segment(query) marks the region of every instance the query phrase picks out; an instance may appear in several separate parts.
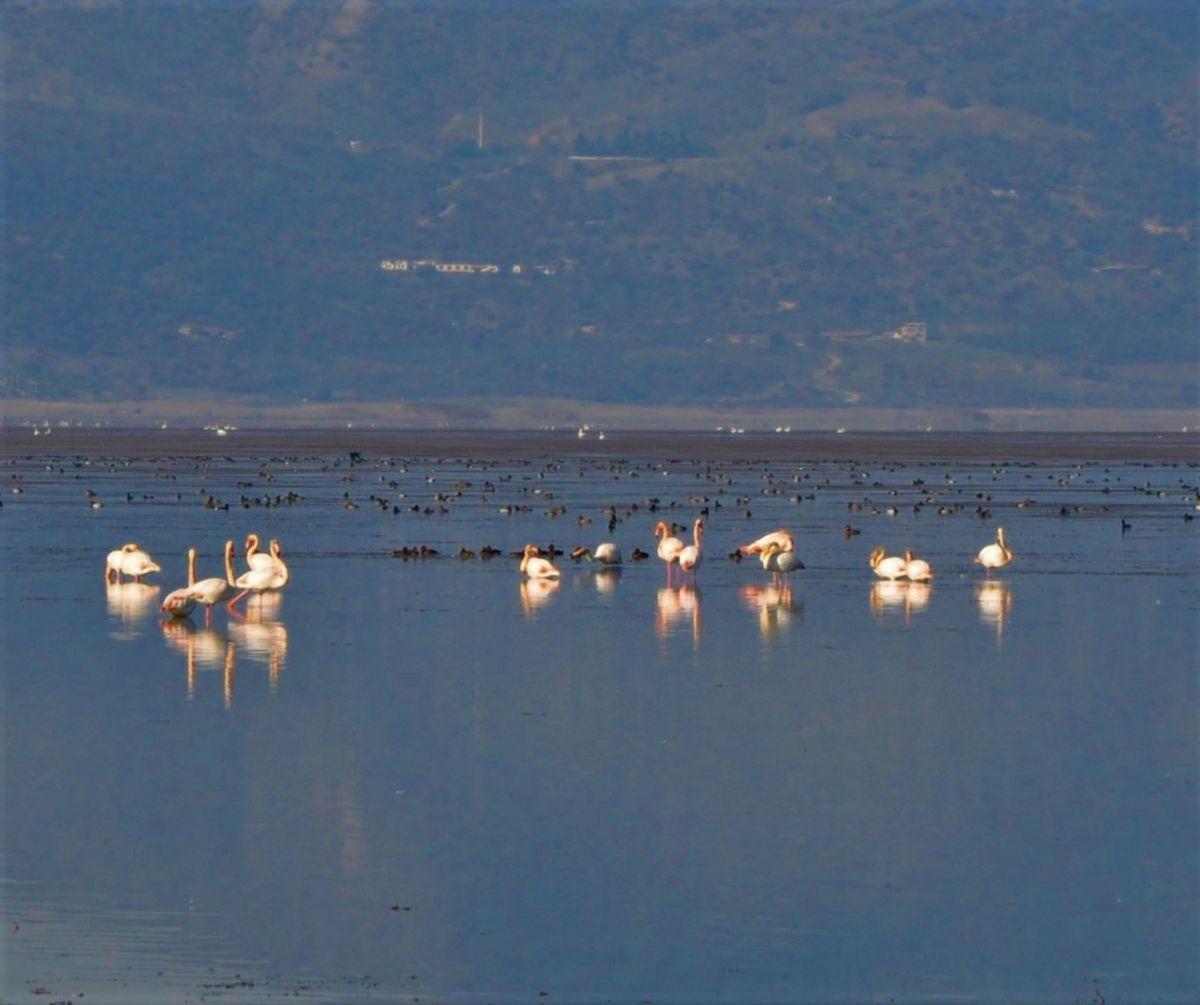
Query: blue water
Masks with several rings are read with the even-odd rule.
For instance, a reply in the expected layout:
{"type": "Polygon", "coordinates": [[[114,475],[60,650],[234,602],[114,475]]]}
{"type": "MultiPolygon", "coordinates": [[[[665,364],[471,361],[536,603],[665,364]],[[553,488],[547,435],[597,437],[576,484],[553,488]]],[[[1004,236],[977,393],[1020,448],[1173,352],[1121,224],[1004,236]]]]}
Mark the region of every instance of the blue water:
{"type": "Polygon", "coordinates": [[[200,1001],[699,1002],[1188,1002],[1200,991],[1196,784],[1200,542],[1193,443],[1140,438],[1102,450],[1086,438],[1006,444],[990,457],[969,436],[931,450],[919,439],[853,447],[749,441],[732,457],[725,439],[608,440],[602,455],[571,439],[529,435],[483,451],[479,437],[322,442],[201,434],[156,452],[152,432],[40,441],[13,430],[4,435],[2,534],[4,784],[3,1001],[166,1002],[200,1001]],[[200,577],[219,575],[222,543],[253,531],[282,541],[293,579],[283,594],[175,623],[161,621],[156,605],[185,579],[187,546],[200,550],[200,577]],[[627,557],[616,576],[561,555],[558,585],[526,585],[509,553],[530,542],[566,548],[612,539],[627,557]],[[635,546],[653,553],[656,519],[687,525],[706,506],[705,560],[697,576],[668,584],[659,561],[630,562],[635,546]],[[780,525],[793,529],[805,567],[780,588],[753,561],[731,562],[734,547],[780,525]],[[878,583],[865,561],[873,545],[922,553],[936,570],[932,585],[878,583]],[[135,539],[165,566],[146,586],[105,587],[104,555],[135,539]],[[970,559],[1003,525],[1016,559],[989,579],[970,559]],[[404,562],[392,550],[424,544],[441,554],[404,562]],[[487,544],[505,553],[489,562],[456,555],[487,544]]]}

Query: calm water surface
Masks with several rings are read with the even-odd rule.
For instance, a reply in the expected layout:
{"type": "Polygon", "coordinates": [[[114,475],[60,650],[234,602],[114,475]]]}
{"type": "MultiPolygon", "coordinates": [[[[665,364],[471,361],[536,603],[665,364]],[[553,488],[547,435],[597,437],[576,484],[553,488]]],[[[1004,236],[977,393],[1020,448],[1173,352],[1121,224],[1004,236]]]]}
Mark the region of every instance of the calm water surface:
{"type": "Polygon", "coordinates": [[[1197,661],[1200,605],[1197,441],[1193,438],[620,438],[440,436],[101,433],[40,438],[12,429],[3,438],[3,1001],[161,1002],[219,1001],[676,1002],[1185,1002],[1198,996],[1197,661]],[[161,596],[186,581],[186,547],[199,548],[200,577],[219,575],[222,543],[253,531],[281,539],[294,576],[281,596],[172,623],[159,619],[161,596]],[[696,579],[668,585],[659,561],[629,562],[661,517],[687,526],[706,507],[705,561],[696,579]],[[611,538],[627,556],[618,575],[561,556],[559,584],[524,584],[509,553],[529,542],[570,548],[611,538]],[[737,545],[781,525],[795,530],[806,569],[778,589],[755,562],[727,559],[737,545]],[[873,545],[922,553],[936,570],[931,586],[877,583],[865,561],[873,545]],[[148,584],[104,585],[104,555],[135,539],[165,566],[148,584]],[[1004,525],[1016,560],[989,581],[970,559],[1004,525]],[[440,556],[404,562],[392,550],[423,544],[440,556]],[[505,552],[490,562],[456,556],[487,544],[505,552]]]}

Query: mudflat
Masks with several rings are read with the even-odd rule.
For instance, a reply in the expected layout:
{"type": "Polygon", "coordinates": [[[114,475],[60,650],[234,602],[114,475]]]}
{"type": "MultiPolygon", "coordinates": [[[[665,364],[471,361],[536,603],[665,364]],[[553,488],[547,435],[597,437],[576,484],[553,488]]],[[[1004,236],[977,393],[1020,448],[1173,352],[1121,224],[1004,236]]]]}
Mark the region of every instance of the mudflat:
{"type": "Polygon", "coordinates": [[[685,431],[626,430],[581,437],[574,432],[473,430],[291,429],[238,429],[219,436],[212,430],[139,428],[100,428],[62,427],[34,436],[30,427],[0,427],[0,457],[13,458],[34,455],[80,455],[133,458],[230,456],[234,457],[364,453],[395,456],[504,458],[542,456],[690,458],[704,460],[931,460],[1067,460],[1071,459],[1185,462],[1200,460],[1200,434],[1189,432],[1099,432],[1091,433],[1019,432],[887,433],[883,432],[743,434],[685,431]]]}

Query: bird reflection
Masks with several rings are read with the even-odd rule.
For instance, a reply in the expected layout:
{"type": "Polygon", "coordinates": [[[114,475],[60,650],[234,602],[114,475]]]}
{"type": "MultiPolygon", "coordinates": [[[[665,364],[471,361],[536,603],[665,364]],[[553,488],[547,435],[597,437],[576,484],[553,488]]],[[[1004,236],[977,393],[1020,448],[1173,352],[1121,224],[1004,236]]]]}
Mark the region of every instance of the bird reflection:
{"type": "Polygon", "coordinates": [[[929,582],[913,582],[899,580],[878,580],[873,584],[869,599],[871,609],[877,618],[881,618],[890,613],[903,613],[907,622],[915,614],[922,612],[928,607],[933,589],[929,582]]]}
{"type": "Polygon", "coordinates": [[[928,607],[933,590],[932,586],[929,582],[919,581],[913,581],[908,584],[906,603],[906,614],[911,615],[915,613],[919,613],[928,607]]]}
{"type": "Polygon", "coordinates": [[[981,621],[987,625],[993,626],[996,630],[997,642],[1001,640],[1004,626],[1012,608],[1012,597],[1010,587],[1001,580],[987,580],[975,586],[975,596],[978,606],[981,621]]]}
{"type": "Polygon", "coordinates": [[[758,614],[760,633],[764,641],[769,641],[782,629],[790,627],[793,621],[800,622],[803,618],[803,605],[794,602],[791,585],[784,584],[776,586],[743,585],[739,593],[745,608],[758,614]]]}
{"type": "Polygon", "coordinates": [[[137,637],[140,633],[140,624],[157,613],[157,598],[162,588],[157,585],[138,582],[125,582],[119,583],[109,582],[106,586],[107,609],[110,616],[120,620],[121,626],[120,630],[113,633],[113,637],[122,640],[129,640],[137,637]]]}
{"type": "Polygon", "coordinates": [[[188,619],[175,619],[160,623],[164,638],[171,649],[185,656],[187,675],[187,696],[189,701],[195,697],[197,670],[221,670],[223,674],[223,693],[225,708],[232,706],[236,645],[227,636],[210,628],[199,629],[188,619]]]}
{"type": "Polygon", "coordinates": [[[526,616],[532,617],[546,604],[554,593],[561,586],[558,578],[530,578],[522,580],[519,587],[522,606],[526,616]]]}
{"type": "Polygon", "coordinates": [[[592,577],[597,592],[607,595],[613,593],[620,581],[622,573],[619,566],[598,568],[592,577]]]}
{"type": "Polygon", "coordinates": [[[228,630],[242,655],[252,661],[267,664],[270,690],[273,694],[277,689],[280,676],[286,662],[288,646],[288,629],[282,621],[274,620],[273,616],[282,606],[282,597],[278,594],[261,596],[263,602],[250,605],[243,616],[232,609],[228,630]]]}
{"type": "Polygon", "coordinates": [[[699,591],[691,583],[678,586],[662,587],[657,591],[657,600],[655,630],[660,637],[664,638],[677,633],[681,623],[690,623],[693,642],[698,644],[701,636],[701,607],[699,591]]]}
{"type": "Polygon", "coordinates": [[[871,610],[877,617],[885,614],[890,611],[902,610],[905,606],[909,584],[906,580],[881,579],[875,582],[872,586],[869,597],[871,610]]]}

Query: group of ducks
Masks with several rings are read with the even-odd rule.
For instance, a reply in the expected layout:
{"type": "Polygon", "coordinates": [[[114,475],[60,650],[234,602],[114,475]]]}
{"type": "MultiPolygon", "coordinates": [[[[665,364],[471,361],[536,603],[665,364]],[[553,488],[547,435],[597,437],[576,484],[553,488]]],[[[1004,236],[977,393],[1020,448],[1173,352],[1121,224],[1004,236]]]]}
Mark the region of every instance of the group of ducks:
{"type": "MultiPolygon", "coordinates": [[[[780,529],[767,534],[748,544],[740,546],[735,554],[757,556],[764,570],[772,573],[776,583],[794,569],[804,569],[804,564],[796,554],[794,537],[788,530],[780,529]]],[[[675,568],[694,575],[702,560],[703,518],[694,521],[692,542],[688,544],[671,534],[671,529],[663,520],[656,523],[657,555],[666,565],[669,582],[675,568]]],[[[928,560],[916,557],[910,548],[903,556],[888,556],[884,547],[877,547],[870,554],[868,562],[878,577],[889,580],[906,579],[916,582],[927,582],[934,577],[928,560]]],[[[1004,528],[997,528],[996,541],[983,547],[972,561],[984,567],[986,575],[1011,563],[1013,554],[1005,539],[1004,528]]],[[[519,571],[532,579],[556,578],[561,574],[550,560],[541,556],[538,545],[530,544],[524,548],[519,571]]],[[[606,541],[593,551],[585,548],[577,549],[571,557],[585,557],[606,565],[621,564],[621,553],[615,544],[606,541]]]]}
{"type": "MultiPolygon", "coordinates": [[[[232,596],[227,605],[231,611],[244,596],[283,589],[290,580],[290,569],[284,560],[280,541],[271,539],[267,553],[260,551],[260,537],[252,532],[245,540],[246,571],[238,575],[233,566],[234,542],[227,539],[224,549],[225,576],[196,580],[197,549],[188,548],[188,585],[172,591],[164,600],[160,612],[174,618],[188,617],[199,603],[206,608],[206,623],[210,623],[212,607],[232,596]]],[[[130,542],[108,554],[106,562],[106,581],[120,583],[123,576],[130,576],[136,582],[149,573],[161,571],[161,567],[138,544],[130,542]]]]}

